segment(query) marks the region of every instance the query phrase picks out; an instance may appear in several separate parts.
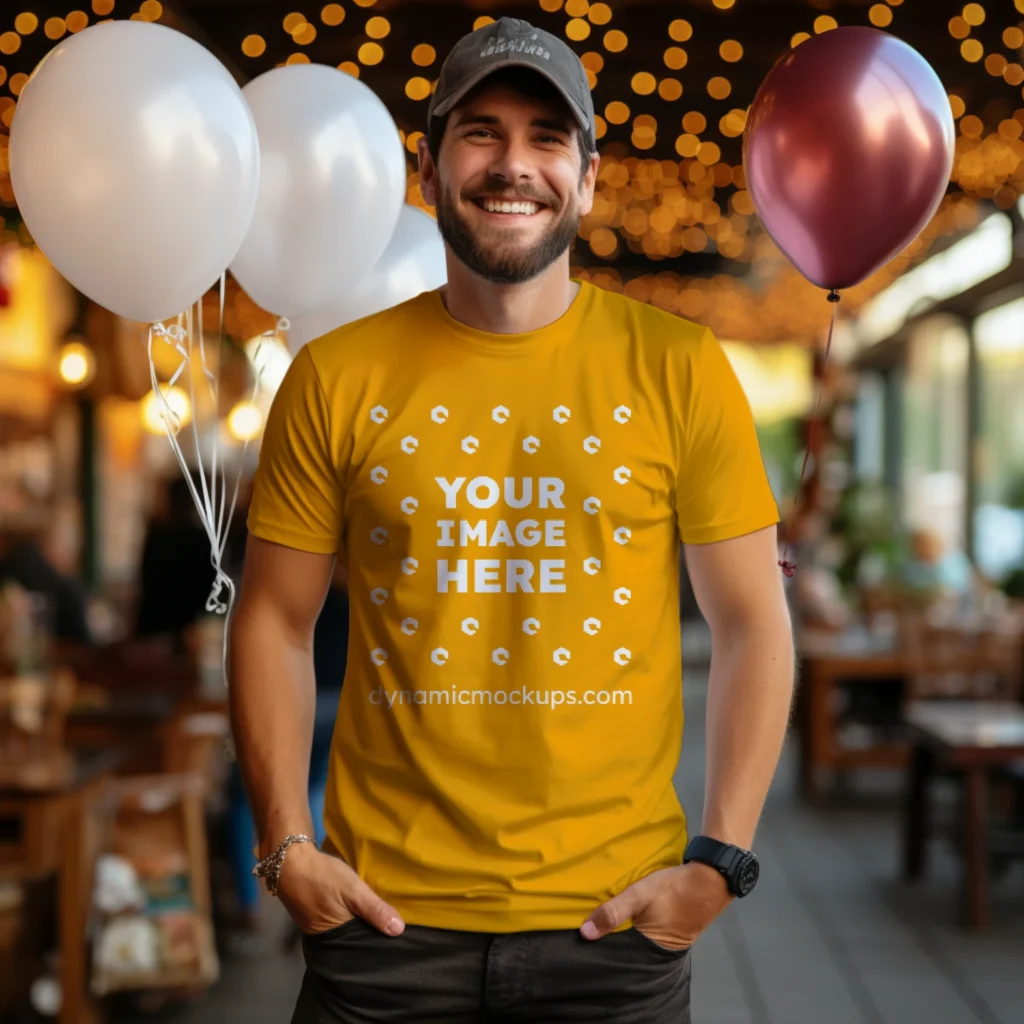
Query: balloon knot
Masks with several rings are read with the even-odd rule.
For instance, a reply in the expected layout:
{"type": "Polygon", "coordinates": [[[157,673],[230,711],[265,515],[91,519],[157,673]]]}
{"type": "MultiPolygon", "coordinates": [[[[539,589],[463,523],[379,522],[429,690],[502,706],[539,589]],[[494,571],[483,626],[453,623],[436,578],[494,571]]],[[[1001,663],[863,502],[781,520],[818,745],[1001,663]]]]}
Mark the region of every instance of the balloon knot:
{"type": "Polygon", "coordinates": [[[829,293],[827,298],[829,302],[834,303],[838,303],[840,300],[840,294],[835,289],[831,289],[829,293]]]}
{"type": "Polygon", "coordinates": [[[221,599],[221,591],[226,588],[229,595],[229,601],[233,596],[234,585],[232,580],[222,570],[218,568],[216,577],[206,603],[206,611],[218,614],[226,614],[229,605],[221,599]]]}
{"type": "Polygon", "coordinates": [[[782,558],[777,564],[781,567],[784,574],[787,578],[791,578],[795,575],[796,564],[782,558]]]}

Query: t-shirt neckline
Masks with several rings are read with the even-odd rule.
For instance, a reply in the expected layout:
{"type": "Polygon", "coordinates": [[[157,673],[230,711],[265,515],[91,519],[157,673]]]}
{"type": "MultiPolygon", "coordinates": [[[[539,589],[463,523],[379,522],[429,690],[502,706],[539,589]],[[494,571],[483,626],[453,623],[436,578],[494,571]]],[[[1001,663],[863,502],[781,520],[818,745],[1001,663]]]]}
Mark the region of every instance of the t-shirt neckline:
{"type": "Polygon", "coordinates": [[[428,292],[430,305],[447,333],[457,341],[479,351],[501,356],[517,356],[535,352],[559,343],[572,334],[579,326],[592,302],[594,288],[589,282],[574,278],[570,280],[580,285],[579,290],[567,309],[558,319],[540,328],[528,332],[504,334],[483,331],[464,324],[449,313],[437,289],[428,292]]]}

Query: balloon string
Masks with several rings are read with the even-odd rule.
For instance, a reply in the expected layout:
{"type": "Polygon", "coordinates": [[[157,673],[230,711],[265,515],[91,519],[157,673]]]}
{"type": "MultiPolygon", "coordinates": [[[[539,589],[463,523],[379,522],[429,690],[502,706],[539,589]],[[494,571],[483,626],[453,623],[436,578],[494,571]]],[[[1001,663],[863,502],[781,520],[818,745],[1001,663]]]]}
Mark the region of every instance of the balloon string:
{"type": "Polygon", "coordinates": [[[828,301],[831,305],[831,315],[826,344],[823,357],[821,374],[816,401],[811,421],[797,489],[794,498],[791,518],[786,528],[786,538],[782,558],[777,562],[786,577],[793,578],[797,565],[788,558],[792,537],[793,527],[797,512],[802,506],[805,478],[810,453],[814,449],[825,385],[825,375],[833,339],[837,308],[841,295],[833,288],[828,295],[828,301]]]}
{"type": "MultiPolygon", "coordinates": [[[[201,452],[192,368],[193,339],[194,331],[191,307],[186,315],[179,315],[176,324],[169,326],[159,323],[150,326],[147,348],[151,385],[160,405],[169,443],[180,468],[209,542],[215,578],[205,606],[207,611],[225,616],[222,651],[223,681],[228,682],[228,649],[230,620],[236,596],[236,585],[222,566],[228,539],[228,533],[237,503],[250,438],[243,440],[229,506],[227,500],[227,469],[223,460],[218,459],[218,444],[215,436],[209,484],[201,452]],[[199,483],[197,487],[178,439],[182,425],[181,418],[171,405],[167,394],[157,378],[153,349],[156,339],[171,345],[179,357],[179,364],[171,376],[167,386],[168,392],[187,372],[192,414],[193,438],[199,483]]],[[[259,396],[266,360],[259,360],[264,341],[286,332],[291,325],[286,318],[280,318],[275,328],[260,334],[253,357],[254,379],[250,402],[255,403],[259,396]]],[[[219,389],[217,375],[208,367],[202,335],[200,304],[198,347],[202,372],[209,385],[216,415],[219,405],[219,389]]],[[[218,347],[223,343],[224,279],[222,275],[218,347]]],[[[214,431],[219,430],[219,422],[215,419],[214,431]]]]}

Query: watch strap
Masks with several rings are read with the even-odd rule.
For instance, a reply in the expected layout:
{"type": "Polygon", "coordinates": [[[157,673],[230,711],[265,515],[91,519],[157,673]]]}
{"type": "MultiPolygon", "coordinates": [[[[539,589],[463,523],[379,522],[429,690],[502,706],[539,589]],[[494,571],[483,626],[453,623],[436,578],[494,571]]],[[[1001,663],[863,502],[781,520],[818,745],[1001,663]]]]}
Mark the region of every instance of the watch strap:
{"type": "Polygon", "coordinates": [[[691,837],[684,854],[683,863],[698,861],[716,869],[726,878],[731,892],[735,893],[734,883],[735,873],[749,852],[737,846],[725,843],[708,836],[699,835],[691,837]]]}

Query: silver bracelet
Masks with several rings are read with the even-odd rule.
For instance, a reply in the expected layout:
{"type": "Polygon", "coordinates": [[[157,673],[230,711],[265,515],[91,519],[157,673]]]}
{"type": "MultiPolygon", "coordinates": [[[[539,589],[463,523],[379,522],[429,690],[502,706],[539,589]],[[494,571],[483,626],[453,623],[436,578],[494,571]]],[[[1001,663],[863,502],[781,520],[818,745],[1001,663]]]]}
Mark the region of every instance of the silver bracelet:
{"type": "Polygon", "coordinates": [[[257,863],[251,872],[255,876],[264,878],[267,889],[271,896],[277,896],[280,873],[288,848],[292,845],[299,843],[316,843],[315,839],[303,834],[294,834],[286,837],[271,854],[257,863]]]}

